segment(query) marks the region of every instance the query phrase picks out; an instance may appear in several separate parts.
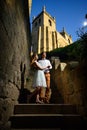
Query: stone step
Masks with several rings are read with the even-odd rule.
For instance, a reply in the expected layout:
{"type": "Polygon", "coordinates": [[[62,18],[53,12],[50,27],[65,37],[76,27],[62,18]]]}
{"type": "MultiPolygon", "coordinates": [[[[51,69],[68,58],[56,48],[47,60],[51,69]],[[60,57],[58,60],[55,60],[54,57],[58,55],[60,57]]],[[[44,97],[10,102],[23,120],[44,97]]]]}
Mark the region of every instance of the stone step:
{"type": "Polygon", "coordinates": [[[85,126],[87,129],[86,125],[86,121],[85,123],[83,119],[80,115],[72,114],[14,114],[16,115],[12,115],[10,118],[11,124],[11,128],[19,129],[28,128],[33,128],[31,129],[37,128],[41,129],[42,128],[51,128],[49,129],[56,128],[62,128],[66,129],[66,128],[70,130],[72,128],[74,129],[75,128],[84,130],[83,129],[85,126]]]}
{"type": "MultiPolygon", "coordinates": [[[[48,128],[43,128],[45,129],[41,128],[43,129],[39,128],[40,129],[36,128],[32,129],[33,128],[28,128],[24,129],[26,128],[22,129],[17,129],[13,128],[10,130],[63,130],[59,128],[50,128],[52,129],[48,128]]],[[[69,130],[70,130],[70,129],[69,128],[69,130]]],[[[74,128],[74,130],[75,130],[75,129],[74,128]]]]}
{"type": "Polygon", "coordinates": [[[19,105],[15,105],[14,110],[14,114],[74,114],[72,113],[76,114],[77,113],[76,106],[75,105],[63,104],[17,104],[19,105]]]}

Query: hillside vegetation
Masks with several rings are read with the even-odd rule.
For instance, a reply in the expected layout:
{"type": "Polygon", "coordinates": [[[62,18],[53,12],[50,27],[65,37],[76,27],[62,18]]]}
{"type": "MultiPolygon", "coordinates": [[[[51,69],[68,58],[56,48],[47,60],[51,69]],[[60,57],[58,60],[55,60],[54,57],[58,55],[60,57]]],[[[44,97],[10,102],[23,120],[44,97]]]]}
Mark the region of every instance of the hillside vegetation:
{"type": "Polygon", "coordinates": [[[59,57],[61,61],[67,61],[76,60],[80,61],[84,59],[87,59],[87,39],[83,40],[85,39],[81,39],[77,41],[68,46],[60,48],[58,48],[54,50],[49,52],[48,54],[47,52],[48,57],[55,56],[59,57]]]}

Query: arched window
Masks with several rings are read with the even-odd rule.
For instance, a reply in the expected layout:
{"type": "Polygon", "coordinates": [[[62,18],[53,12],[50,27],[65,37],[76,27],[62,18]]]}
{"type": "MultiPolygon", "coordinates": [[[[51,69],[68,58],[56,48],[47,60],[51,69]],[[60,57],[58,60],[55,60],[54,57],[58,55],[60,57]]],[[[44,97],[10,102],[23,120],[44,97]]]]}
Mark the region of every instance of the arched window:
{"type": "Polygon", "coordinates": [[[37,21],[35,24],[35,28],[37,25],[37,21]]]}
{"type": "Polygon", "coordinates": [[[41,19],[39,19],[39,25],[41,23],[41,19]]]}
{"type": "Polygon", "coordinates": [[[52,23],[50,19],[48,21],[50,26],[52,26],[52,23]]]}
{"type": "Polygon", "coordinates": [[[68,39],[69,44],[70,43],[70,39],[68,39]]]}

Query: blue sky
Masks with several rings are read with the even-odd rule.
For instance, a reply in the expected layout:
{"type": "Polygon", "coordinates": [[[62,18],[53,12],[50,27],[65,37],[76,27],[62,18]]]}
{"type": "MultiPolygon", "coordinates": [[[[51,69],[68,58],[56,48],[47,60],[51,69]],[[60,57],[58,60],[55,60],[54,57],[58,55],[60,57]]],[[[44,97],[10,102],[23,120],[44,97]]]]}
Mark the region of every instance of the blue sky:
{"type": "Polygon", "coordinates": [[[63,28],[64,27],[66,31],[66,32],[72,36],[72,40],[75,41],[79,38],[78,37],[76,33],[79,29],[80,28],[83,26],[83,22],[87,19],[85,19],[85,14],[87,14],[87,0],[32,0],[32,4],[31,15],[30,20],[32,24],[32,18],[33,16],[37,16],[42,10],[43,5],[44,6],[46,7],[46,11],[53,17],[55,17],[56,21],[56,27],[57,31],[59,31],[60,32],[63,28]]]}

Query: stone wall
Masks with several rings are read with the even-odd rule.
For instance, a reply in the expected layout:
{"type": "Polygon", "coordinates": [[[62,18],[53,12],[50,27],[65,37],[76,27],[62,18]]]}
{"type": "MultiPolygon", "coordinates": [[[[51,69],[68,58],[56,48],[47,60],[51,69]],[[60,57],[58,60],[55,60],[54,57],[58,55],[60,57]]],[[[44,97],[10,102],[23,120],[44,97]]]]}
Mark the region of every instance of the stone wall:
{"type": "Polygon", "coordinates": [[[80,63],[77,61],[73,61],[65,63],[61,63],[61,61],[59,65],[59,60],[58,62],[58,66],[59,67],[55,68],[55,65],[57,66],[57,62],[55,63],[51,73],[51,77],[53,81],[54,86],[52,87],[56,87],[56,89],[57,93],[54,92],[55,97],[54,97],[56,100],[56,102],[61,102],[57,100],[61,100],[62,102],[61,103],[69,104],[73,104],[77,105],[77,109],[80,114],[83,115],[87,116],[87,60],[85,63],[85,61],[80,63]],[[56,97],[58,97],[58,92],[60,95],[61,99],[56,97]]]}
{"type": "Polygon", "coordinates": [[[9,118],[9,117],[13,112],[14,104],[16,104],[18,100],[19,94],[19,90],[23,87],[24,87],[27,76],[28,78],[29,68],[29,52],[30,36],[29,13],[28,4],[29,4],[27,0],[0,0],[0,126],[5,126],[2,124],[5,124],[9,118]]]}

